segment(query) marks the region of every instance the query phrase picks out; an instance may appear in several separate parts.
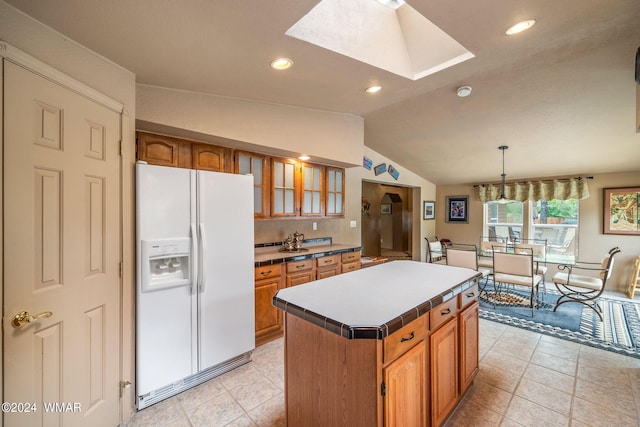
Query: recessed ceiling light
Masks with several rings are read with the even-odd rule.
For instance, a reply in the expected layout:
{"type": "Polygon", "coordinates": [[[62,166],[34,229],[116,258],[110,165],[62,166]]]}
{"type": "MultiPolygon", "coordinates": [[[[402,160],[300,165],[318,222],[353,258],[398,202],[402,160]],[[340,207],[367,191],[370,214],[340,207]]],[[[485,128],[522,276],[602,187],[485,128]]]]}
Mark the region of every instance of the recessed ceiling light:
{"type": "Polygon", "coordinates": [[[382,86],[376,85],[372,86],[371,86],[367,88],[366,88],[365,92],[370,93],[375,93],[379,92],[382,88],[382,86]]]}
{"type": "Polygon", "coordinates": [[[462,86],[457,89],[457,96],[462,97],[466,97],[470,95],[472,91],[472,87],[470,86],[462,86]]]}
{"type": "Polygon", "coordinates": [[[270,62],[270,64],[273,69],[280,70],[284,70],[290,68],[293,64],[293,60],[292,60],[288,58],[279,58],[274,60],[270,62]]]}
{"type": "Polygon", "coordinates": [[[302,155],[298,157],[299,160],[306,161],[310,159],[310,156],[306,155],[302,155]]]}
{"type": "Polygon", "coordinates": [[[529,29],[530,28],[536,23],[536,20],[532,19],[530,20],[522,21],[514,25],[508,29],[506,30],[505,34],[508,35],[514,35],[529,29]]]}

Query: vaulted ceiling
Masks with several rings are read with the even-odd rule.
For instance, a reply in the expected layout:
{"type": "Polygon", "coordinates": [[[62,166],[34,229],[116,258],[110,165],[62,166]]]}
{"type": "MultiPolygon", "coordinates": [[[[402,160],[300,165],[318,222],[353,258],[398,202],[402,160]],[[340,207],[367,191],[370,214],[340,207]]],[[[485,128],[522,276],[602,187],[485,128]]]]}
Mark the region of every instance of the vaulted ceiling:
{"type": "MultiPolygon", "coordinates": [[[[475,56],[427,76],[413,80],[284,34],[320,2],[316,0],[146,0],[124,1],[86,0],[5,0],[20,10],[136,74],[138,83],[359,115],[365,117],[365,144],[400,165],[437,184],[472,183],[498,180],[503,163],[498,145],[510,146],[505,154],[507,179],[640,171],[640,139],[637,102],[640,92],[634,80],[634,59],[640,43],[640,3],[636,0],[519,0],[484,2],[473,0],[407,0],[407,5],[416,10],[475,56]],[[528,32],[506,37],[505,28],[530,17],[538,21],[528,32]],[[271,60],[283,56],[293,59],[294,67],[280,73],[268,67],[271,60]],[[456,89],[466,84],[474,88],[467,98],[456,97],[456,89]],[[363,90],[374,83],[383,87],[377,94],[367,94],[363,90]]],[[[370,23],[362,21],[351,30],[355,36],[370,23]]],[[[333,0],[338,3],[374,0],[333,0]]]]}

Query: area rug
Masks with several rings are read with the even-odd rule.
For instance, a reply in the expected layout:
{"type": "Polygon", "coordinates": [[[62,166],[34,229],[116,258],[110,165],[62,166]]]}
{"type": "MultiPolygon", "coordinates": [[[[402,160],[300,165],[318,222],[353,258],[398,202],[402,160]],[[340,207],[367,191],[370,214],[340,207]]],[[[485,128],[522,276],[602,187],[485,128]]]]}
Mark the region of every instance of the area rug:
{"type": "Polygon", "coordinates": [[[553,313],[555,303],[559,296],[557,290],[548,289],[544,296],[540,291],[540,301],[532,319],[529,303],[530,290],[523,288],[509,288],[497,294],[490,283],[480,295],[480,318],[489,320],[571,341],[637,358],[640,358],[640,303],[630,300],[601,297],[599,303],[603,310],[604,321],[600,321],[598,315],[591,309],[577,303],[563,304],[553,313]]]}

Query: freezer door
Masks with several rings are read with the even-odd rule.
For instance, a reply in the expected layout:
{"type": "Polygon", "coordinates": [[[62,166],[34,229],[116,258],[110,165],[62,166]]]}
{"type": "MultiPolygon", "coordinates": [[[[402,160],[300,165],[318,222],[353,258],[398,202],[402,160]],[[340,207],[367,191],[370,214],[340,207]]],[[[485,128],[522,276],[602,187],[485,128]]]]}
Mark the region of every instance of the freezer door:
{"type": "Polygon", "coordinates": [[[198,209],[198,231],[200,235],[201,249],[199,287],[199,369],[202,370],[254,349],[255,345],[253,266],[254,262],[253,190],[253,178],[249,176],[202,171],[198,171],[197,182],[199,200],[198,209]]]}
{"type": "Polygon", "coordinates": [[[195,175],[190,170],[140,164],[136,164],[136,205],[138,244],[137,252],[136,333],[136,391],[138,396],[144,395],[161,387],[175,383],[197,371],[196,334],[195,335],[197,296],[190,280],[186,283],[164,289],[160,287],[156,290],[142,290],[141,269],[149,260],[143,260],[141,246],[142,241],[165,242],[175,239],[183,241],[191,238],[191,226],[195,224],[195,198],[190,194],[195,194],[195,175]],[[189,190],[193,187],[193,193],[189,190]]]}

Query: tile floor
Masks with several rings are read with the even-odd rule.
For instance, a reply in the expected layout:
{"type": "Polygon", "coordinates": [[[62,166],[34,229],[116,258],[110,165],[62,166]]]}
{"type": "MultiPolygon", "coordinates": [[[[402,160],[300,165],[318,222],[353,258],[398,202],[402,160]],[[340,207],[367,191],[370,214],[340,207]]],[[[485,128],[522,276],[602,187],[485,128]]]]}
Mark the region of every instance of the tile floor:
{"type": "MultiPolygon", "coordinates": [[[[462,426],[569,426],[576,427],[595,426],[640,426],[640,360],[481,319],[480,324],[480,371],[473,385],[459,406],[446,423],[445,427],[462,426]]],[[[137,413],[126,425],[130,427],[247,426],[276,427],[285,426],[283,396],[283,340],[279,339],[256,349],[252,362],[224,375],[137,413]]]]}

